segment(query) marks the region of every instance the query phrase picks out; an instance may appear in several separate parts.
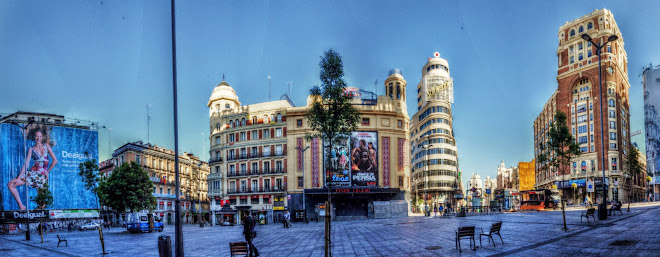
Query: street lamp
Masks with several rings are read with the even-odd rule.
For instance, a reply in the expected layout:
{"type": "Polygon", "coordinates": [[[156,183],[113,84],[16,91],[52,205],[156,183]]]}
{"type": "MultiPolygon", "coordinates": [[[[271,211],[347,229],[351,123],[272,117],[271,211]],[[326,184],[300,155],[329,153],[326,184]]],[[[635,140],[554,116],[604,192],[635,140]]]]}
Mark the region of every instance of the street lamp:
{"type": "Polygon", "coordinates": [[[599,207],[599,219],[603,220],[607,218],[607,211],[606,207],[607,201],[607,194],[605,182],[605,170],[606,164],[604,146],[603,110],[602,83],[602,77],[601,56],[602,48],[609,42],[617,40],[619,36],[613,35],[609,36],[606,42],[602,44],[598,44],[592,41],[594,40],[586,33],[581,36],[584,40],[589,42],[596,46],[596,53],[598,56],[599,78],[599,93],[600,115],[600,133],[602,164],[602,180],[603,200],[599,207]]]}
{"type": "Polygon", "coordinates": [[[432,145],[428,143],[428,139],[427,137],[426,141],[427,142],[421,146],[424,150],[425,161],[424,170],[424,206],[425,216],[430,216],[430,213],[428,212],[427,195],[427,191],[428,171],[428,164],[429,166],[428,159],[428,150],[426,150],[434,145],[432,145]]]}
{"type": "Polygon", "coordinates": [[[300,153],[301,151],[302,158],[301,162],[302,160],[303,176],[303,200],[303,211],[304,209],[303,218],[305,222],[307,222],[306,213],[306,203],[305,199],[306,199],[304,191],[305,187],[305,171],[304,173],[305,163],[304,164],[305,157],[304,152],[310,148],[309,146],[306,147],[302,149],[300,147],[296,146],[295,149],[297,149],[300,153]]]}

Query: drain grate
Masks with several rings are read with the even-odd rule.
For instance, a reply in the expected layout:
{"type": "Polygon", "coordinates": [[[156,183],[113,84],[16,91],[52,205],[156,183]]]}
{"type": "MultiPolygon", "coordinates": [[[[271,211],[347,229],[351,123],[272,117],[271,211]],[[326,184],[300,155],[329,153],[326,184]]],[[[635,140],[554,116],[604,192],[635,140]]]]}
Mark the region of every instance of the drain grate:
{"type": "Polygon", "coordinates": [[[440,246],[429,246],[431,247],[427,247],[424,249],[429,250],[439,250],[443,248],[440,246]]]}
{"type": "Polygon", "coordinates": [[[637,242],[638,241],[632,240],[616,240],[609,245],[612,246],[634,246],[637,242]]]}

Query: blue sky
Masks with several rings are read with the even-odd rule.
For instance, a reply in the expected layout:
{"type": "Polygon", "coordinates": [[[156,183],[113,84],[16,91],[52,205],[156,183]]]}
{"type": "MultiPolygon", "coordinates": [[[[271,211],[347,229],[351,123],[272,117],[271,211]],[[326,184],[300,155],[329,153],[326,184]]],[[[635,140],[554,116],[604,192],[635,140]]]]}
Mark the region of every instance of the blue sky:
{"type": "MultiPolygon", "coordinates": [[[[408,84],[408,108],[411,115],[416,111],[415,89],[421,78],[421,67],[435,51],[448,60],[454,83],[455,102],[453,106],[454,124],[460,164],[466,181],[472,173],[495,177],[497,164],[503,159],[508,166],[533,159],[533,121],[556,88],[556,53],[558,28],[564,23],[601,8],[611,9],[624,38],[629,64],[632,131],[643,130],[643,108],[641,68],[651,62],[660,63],[660,35],[653,29],[660,19],[655,11],[660,4],[656,1],[456,1],[228,1],[177,1],[177,41],[180,150],[198,154],[209,147],[207,140],[202,147],[202,133],[208,137],[208,98],[225,73],[227,83],[233,86],[243,105],[268,101],[268,73],[271,77],[271,93],[273,101],[288,91],[287,82],[293,81],[292,101],[297,105],[304,104],[310,88],[320,83],[318,63],[324,51],[332,47],[343,56],[346,80],[350,86],[383,93],[383,82],[391,68],[401,69],[408,84]]],[[[0,63],[0,112],[9,113],[20,110],[62,114],[69,117],[97,121],[112,129],[109,141],[113,149],[129,141],[146,140],[146,105],[151,105],[151,142],[173,150],[171,45],[169,1],[4,1],[0,2],[0,55],[4,61],[0,63]]],[[[108,129],[100,129],[100,159],[108,158],[108,129]]],[[[643,146],[643,134],[632,139],[643,146]]]]}

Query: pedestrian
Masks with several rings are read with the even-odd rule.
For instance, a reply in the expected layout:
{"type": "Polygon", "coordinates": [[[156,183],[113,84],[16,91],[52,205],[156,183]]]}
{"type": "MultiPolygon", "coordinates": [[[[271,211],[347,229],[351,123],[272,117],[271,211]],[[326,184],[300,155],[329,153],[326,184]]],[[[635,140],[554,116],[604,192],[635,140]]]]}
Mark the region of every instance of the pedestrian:
{"type": "Polygon", "coordinates": [[[248,256],[250,257],[254,257],[259,256],[258,251],[256,248],[253,244],[253,240],[256,236],[255,225],[256,227],[256,220],[251,217],[249,213],[245,212],[243,219],[243,223],[244,227],[243,233],[248,244],[248,256]]]}
{"type": "Polygon", "coordinates": [[[438,209],[442,218],[443,215],[443,207],[441,204],[438,208],[438,209]]]}
{"type": "Polygon", "coordinates": [[[438,207],[436,206],[434,206],[434,217],[437,217],[438,207]]]}
{"type": "Polygon", "coordinates": [[[286,210],[286,211],[284,215],[285,228],[290,228],[292,226],[290,222],[290,214],[289,210],[286,210]]]}

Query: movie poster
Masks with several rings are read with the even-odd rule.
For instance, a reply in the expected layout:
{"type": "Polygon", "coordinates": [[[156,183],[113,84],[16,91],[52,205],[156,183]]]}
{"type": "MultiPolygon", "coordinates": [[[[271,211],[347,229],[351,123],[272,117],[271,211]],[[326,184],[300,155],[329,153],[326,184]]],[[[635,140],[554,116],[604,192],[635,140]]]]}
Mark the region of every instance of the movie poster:
{"type": "Polygon", "coordinates": [[[349,150],[349,138],[344,138],[339,140],[339,143],[333,145],[331,150],[327,141],[323,141],[324,145],[323,149],[325,178],[326,186],[334,187],[339,186],[350,186],[351,184],[349,150]]]}
{"type": "Polygon", "coordinates": [[[350,153],[351,171],[351,182],[352,186],[378,186],[378,138],[376,132],[353,132],[350,139],[350,143],[351,149],[350,153]]]}
{"type": "Polygon", "coordinates": [[[8,124],[0,124],[0,192],[3,211],[24,210],[27,206],[31,210],[38,209],[35,203],[27,199],[36,196],[38,188],[48,187],[52,194],[54,202],[48,209],[89,209],[98,208],[93,193],[85,189],[79,173],[78,165],[89,159],[98,159],[98,132],[89,130],[65,127],[42,125],[8,124]],[[26,187],[29,191],[26,197],[26,187]]]}

